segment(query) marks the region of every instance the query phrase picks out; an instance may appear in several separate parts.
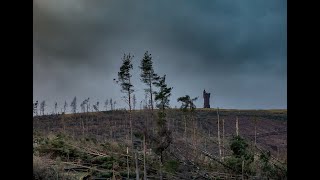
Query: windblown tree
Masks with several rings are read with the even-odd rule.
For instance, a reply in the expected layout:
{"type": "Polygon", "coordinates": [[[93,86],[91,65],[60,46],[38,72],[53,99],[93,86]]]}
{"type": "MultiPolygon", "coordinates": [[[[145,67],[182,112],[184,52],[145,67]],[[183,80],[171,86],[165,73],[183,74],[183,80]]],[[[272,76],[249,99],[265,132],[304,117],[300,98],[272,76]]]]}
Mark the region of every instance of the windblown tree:
{"type": "Polygon", "coordinates": [[[97,103],[93,105],[94,110],[97,112],[99,111],[99,102],[97,102],[97,103]]]}
{"type": "Polygon", "coordinates": [[[96,104],[97,110],[98,112],[99,110],[99,102],[98,100],[96,104]]]}
{"type": "Polygon", "coordinates": [[[89,112],[90,104],[89,102],[90,98],[89,97],[85,100],[85,104],[87,109],[87,114],[89,112]]]}
{"type": "Polygon", "coordinates": [[[38,102],[37,100],[34,104],[33,102],[33,112],[37,117],[38,113],[38,102]]]}
{"type": "Polygon", "coordinates": [[[149,87],[144,90],[149,93],[150,97],[150,105],[153,112],[154,107],[153,102],[153,93],[152,87],[156,82],[158,78],[158,75],[154,73],[153,64],[151,54],[148,53],[148,51],[146,51],[142,60],[139,68],[141,69],[141,75],[140,73],[141,81],[144,83],[149,87]]]}
{"type": "Polygon", "coordinates": [[[89,98],[85,99],[80,105],[81,109],[81,112],[84,112],[82,113],[87,112],[89,111],[89,98]]]}
{"type": "Polygon", "coordinates": [[[131,76],[132,78],[131,71],[133,68],[132,62],[133,56],[129,54],[127,56],[125,53],[122,59],[122,64],[118,73],[118,83],[120,83],[121,88],[121,92],[125,94],[124,99],[127,104],[128,104],[129,108],[129,115],[131,139],[131,143],[133,143],[132,140],[132,133],[133,135],[132,126],[131,113],[132,107],[131,102],[132,94],[134,91],[133,87],[134,87],[131,82],[131,76]]]}
{"type": "Polygon", "coordinates": [[[169,131],[167,127],[167,123],[165,109],[169,108],[169,98],[171,94],[172,87],[168,87],[165,81],[166,77],[166,75],[162,76],[164,77],[158,77],[156,78],[157,82],[154,82],[155,86],[159,88],[159,92],[155,92],[155,100],[157,103],[158,101],[157,106],[160,110],[158,113],[158,119],[157,123],[158,127],[157,133],[156,144],[155,152],[159,155],[160,155],[160,179],[162,179],[162,174],[163,156],[163,152],[168,148],[172,141],[171,131],[169,131]]]}
{"type": "Polygon", "coordinates": [[[80,104],[81,110],[81,112],[84,113],[85,111],[85,101],[84,101],[80,104]]]}
{"type": "Polygon", "coordinates": [[[134,93],[133,98],[133,110],[135,110],[136,106],[137,101],[136,103],[136,97],[134,93]]]}
{"type": "Polygon", "coordinates": [[[58,106],[56,101],[54,106],[55,112],[55,114],[57,114],[57,110],[58,106]]]}
{"type": "Polygon", "coordinates": [[[105,106],[104,106],[106,109],[107,112],[109,102],[108,99],[105,101],[105,106]]]}
{"type": "Polygon", "coordinates": [[[44,115],[45,109],[45,105],[46,107],[45,101],[42,101],[40,105],[40,111],[42,114],[43,115],[44,115]]]}
{"type": "MultiPolygon", "coordinates": [[[[191,99],[189,95],[184,95],[186,96],[180,97],[177,100],[177,101],[182,103],[181,108],[184,113],[187,113],[189,110],[189,118],[193,123],[193,144],[195,144],[196,124],[195,125],[194,114],[195,111],[194,111],[196,107],[194,103],[198,98],[198,97],[191,99]]],[[[185,140],[187,140],[187,122],[186,117],[184,117],[185,121],[185,140]]]]}
{"type": "Polygon", "coordinates": [[[66,113],[68,104],[67,103],[65,100],[64,107],[64,113],[66,113]]]}
{"type": "Polygon", "coordinates": [[[77,99],[75,96],[70,105],[72,109],[72,113],[76,113],[77,107],[77,99]]]}
{"type": "Polygon", "coordinates": [[[191,99],[189,95],[184,95],[186,96],[180,97],[177,99],[178,102],[182,102],[181,109],[187,110],[188,108],[190,111],[190,113],[192,109],[193,111],[196,107],[194,103],[194,101],[195,101],[199,98],[197,97],[196,97],[192,99],[191,99]]]}
{"type": "Polygon", "coordinates": [[[111,97],[110,100],[111,112],[113,109],[113,102],[111,97]]]}
{"type": "Polygon", "coordinates": [[[149,102],[151,101],[148,101],[148,92],[145,92],[144,105],[144,109],[150,109],[150,103],[149,102]]]}
{"type": "MultiPolygon", "coordinates": [[[[125,53],[122,59],[122,64],[118,73],[118,83],[120,84],[121,88],[121,92],[125,94],[125,96],[123,97],[126,103],[127,103],[129,107],[129,111],[130,131],[130,135],[132,148],[133,150],[133,137],[132,120],[131,115],[132,107],[131,102],[132,94],[134,91],[133,87],[134,87],[131,82],[131,78],[132,76],[131,71],[133,68],[132,62],[133,56],[129,53],[127,56],[125,53]]],[[[138,165],[138,161],[136,161],[136,176],[137,180],[139,179],[138,165]]],[[[135,156],[137,160],[137,152],[135,152],[135,156]]]]}

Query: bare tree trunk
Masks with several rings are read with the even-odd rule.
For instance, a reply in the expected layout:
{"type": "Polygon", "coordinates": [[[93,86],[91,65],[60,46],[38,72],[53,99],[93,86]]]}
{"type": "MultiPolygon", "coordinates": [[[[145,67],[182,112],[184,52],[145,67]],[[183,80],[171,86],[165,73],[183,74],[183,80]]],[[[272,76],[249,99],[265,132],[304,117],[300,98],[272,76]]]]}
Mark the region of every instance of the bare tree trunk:
{"type": "Polygon", "coordinates": [[[150,82],[149,86],[150,90],[150,99],[151,101],[150,102],[152,111],[152,113],[154,108],[153,105],[153,99],[152,86],[151,77],[149,77],[149,82],[150,82]]]}
{"type": "MultiPolygon", "coordinates": [[[[172,133],[175,133],[175,118],[173,118],[172,127],[172,133]]],[[[176,117],[175,115],[174,117],[176,117]]]]}
{"type": "MultiPolygon", "coordinates": [[[[132,149],[133,147],[133,134],[132,125],[131,110],[132,109],[131,106],[131,94],[130,90],[131,90],[130,88],[128,92],[128,96],[129,110],[129,115],[130,125],[131,137],[132,149]]],[[[130,77],[129,79],[129,84],[131,84],[130,77]]]]}
{"type": "Polygon", "coordinates": [[[147,176],[146,165],[146,136],[145,138],[146,134],[144,134],[143,141],[144,148],[143,146],[144,150],[144,180],[147,180],[147,176]]]}
{"type": "Polygon", "coordinates": [[[256,127],[257,129],[256,125],[257,121],[256,123],[256,118],[255,121],[255,147],[256,145],[257,132],[256,127]]]}
{"type": "Polygon", "coordinates": [[[129,162],[128,158],[129,154],[129,149],[127,146],[127,177],[129,180],[130,173],[129,162]]]}
{"type": "Polygon", "coordinates": [[[163,180],[162,169],[162,153],[161,151],[160,160],[160,169],[159,167],[160,180],[163,180]]]}
{"type": "Polygon", "coordinates": [[[207,151],[207,147],[206,138],[204,140],[205,151],[207,151]]]}
{"type": "Polygon", "coordinates": [[[244,180],[244,159],[242,162],[242,180],[244,180]]]}
{"type": "Polygon", "coordinates": [[[114,167],[114,163],[112,163],[112,172],[113,176],[112,174],[112,180],[116,180],[115,174],[114,171],[115,173],[114,167]]]}
{"type": "Polygon", "coordinates": [[[132,146],[133,148],[133,131],[132,128],[133,130],[132,126],[131,113],[130,111],[129,115],[130,125],[130,138],[132,146]]]}
{"type": "Polygon", "coordinates": [[[184,122],[185,126],[184,131],[185,141],[187,144],[187,125],[186,118],[183,114],[184,120],[185,124],[184,122]]]}
{"type": "Polygon", "coordinates": [[[82,130],[82,134],[84,137],[84,123],[82,117],[81,119],[82,130]]]}
{"type": "Polygon", "coordinates": [[[224,119],[222,119],[223,125],[223,140],[222,140],[223,154],[222,158],[224,161],[225,152],[225,148],[224,144],[225,140],[225,134],[224,123],[224,119]]]}
{"type": "Polygon", "coordinates": [[[194,126],[193,131],[193,144],[195,147],[196,143],[196,136],[195,138],[196,134],[196,130],[194,126]]]}
{"type": "Polygon", "coordinates": [[[65,120],[64,116],[62,116],[63,130],[64,135],[66,133],[65,130],[65,120]]]}
{"type": "Polygon", "coordinates": [[[239,136],[239,132],[238,123],[238,115],[236,118],[236,135],[239,136]]]}
{"type": "Polygon", "coordinates": [[[220,140],[220,130],[219,115],[219,107],[217,110],[218,125],[218,140],[219,154],[220,160],[222,156],[221,155],[221,147],[220,143],[221,145],[220,140]]]}
{"type": "Polygon", "coordinates": [[[139,170],[138,163],[137,150],[135,152],[135,157],[136,171],[136,180],[137,180],[141,179],[139,177],[139,170]]]}

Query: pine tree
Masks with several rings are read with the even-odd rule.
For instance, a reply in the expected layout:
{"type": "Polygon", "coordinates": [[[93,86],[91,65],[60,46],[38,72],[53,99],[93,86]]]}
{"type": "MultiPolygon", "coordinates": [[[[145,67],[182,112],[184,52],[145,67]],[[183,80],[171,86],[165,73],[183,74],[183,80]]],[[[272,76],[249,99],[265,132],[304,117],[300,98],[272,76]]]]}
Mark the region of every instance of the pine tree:
{"type": "MultiPolygon", "coordinates": [[[[132,76],[131,71],[133,68],[132,62],[133,56],[129,53],[127,56],[125,53],[122,59],[122,64],[118,73],[118,83],[120,83],[121,88],[121,92],[125,94],[124,98],[127,103],[129,107],[129,111],[130,131],[130,135],[132,147],[133,150],[133,137],[132,120],[131,115],[132,107],[131,102],[132,94],[134,91],[133,87],[134,87],[131,82],[131,78],[132,76]]],[[[135,161],[136,163],[136,176],[137,180],[139,179],[138,162],[139,161],[135,161]]],[[[138,152],[135,152],[135,157],[137,153],[138,152]]]]}
{"type": "Polygon", "coordinates": [[[153,83],[159,88],[159,92],[155,92],[155,101],[159,102],[158,103],[157,106],[160,110],[158,114],[158,123],[157,121],[158,127],[158,131],[156,141],[157,146],[156,144],[155,152],[159,155],[160,155],[160,179],[162,180],[162,173],[163,157],[163,153],[169,146],[172,141],[172,139],[171,132],[168,130],[167,125],[165,109],[169,108],[169,98],[171,94],[172,87],[167,87],[167,85],[165,81],[166,75],[162,76],[164,77],[158,77],[156,78],[157,82],[153,83]]]}
{"type": "Polygon", "coordinates": [[[153,102],[153,93],[152,85],[156,85],[155,84],[158,78],[158,75],[154,73],[153,64],[151,54],[148,53],[148,51],[146,51],[142,60],[139,68],[141,69],[141,75],[140,73],[141,81],[144,83],[149,87],[144,90],[150,95],[150,103],[152,111],[153,111],[154,107],[153,102]]]}
{"type": "Polygon", "coordinates": [[[125,101],[128,103],[129,109],[129,117],[130,123],[131,139],[131,143],[132,141],[132,129],[131,112],[132,108],[131,103],[131,97],[133,92],[134,92],[132,83],[131,82],[131,78],[132,76],[130,71],[134,68],[133,67],[132,62],[133,56],[129,54],[127,56],[125,53],[122,59],[122,64],[118,73],[118,81],[120,84],[121,88],[121,92],[125,94],[124,99],[125,97],[125,101]]]}

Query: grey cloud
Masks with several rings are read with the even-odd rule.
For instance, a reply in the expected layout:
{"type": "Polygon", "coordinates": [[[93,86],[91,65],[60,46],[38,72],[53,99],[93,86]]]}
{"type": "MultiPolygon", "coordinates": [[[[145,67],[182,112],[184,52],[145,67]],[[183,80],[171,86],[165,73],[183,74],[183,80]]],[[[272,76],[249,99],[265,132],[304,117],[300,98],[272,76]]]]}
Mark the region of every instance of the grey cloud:
{"type": "MultiPolygon", "coordinates": [[[[158,1],[127,1],[71,0],[67,1],[59,0],[34,0],[33,26],[34,56],[33,74],[34,84],[34,99],[48,99],[48,101],[71,99],[76,95],[81,99],[90,96],[100,99],[113,97],[119,101],[119,106],[124,106],[120,99],[119,88],[112,83],[112,79],[116,77],[122,54],[132,52],[135,56],[134,63],[135,84],[139,100],[143,98],[143,86],[138,79],[139,72],[137,68],[144,51],[148,50],[153,54],[155,68],[159,74],[168,74],[168,84],[174,86],[173,97],[170,102],[177,106],[176,97],[188,94],[201,97],[201,91],[205,88],[214,92],[215,106],[246,108],[286,108],[286,49],[286,1],[273,0],[257,1],[158,1]]],[[[197,105],[201,106],[201,98],[197,105]]]]}

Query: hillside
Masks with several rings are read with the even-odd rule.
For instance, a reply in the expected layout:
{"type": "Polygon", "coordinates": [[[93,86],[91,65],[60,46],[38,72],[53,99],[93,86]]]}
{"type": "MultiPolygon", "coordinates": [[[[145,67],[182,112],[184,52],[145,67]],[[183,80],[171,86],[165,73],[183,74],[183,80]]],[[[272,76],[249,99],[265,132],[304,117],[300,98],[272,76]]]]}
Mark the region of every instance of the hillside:
{"type": "MultiPolygon", "coordinates": [[[[232,169],[227,162],[228,158],[232,156],[232,152],[230,148],[230,141],[236,133],[236,119],[238,118],[239,135],[245,139],[249,145],[249,149],[256,154],[254,163],[258,163],[260,155],[270,151],[272,164],[279,169],[286,169],[287,149],[287,110],[241,110],[219,109],[220,122],[221,154],[220,158],[218,138],[218,118],[216,109],[197,109],[193,116],[176,109],[169,109],[167,113],[168,128],[172,134],[172,141],[164,156],[166,162],[162,170],[164,179],[211,179],[218,178],[223,179],[240,178],[240,174],[232,169]],[[254,146],[255,132],[255,118],[256,120],[256,147],[254,146]]],[[[33,118],[34,138],[34,162],[47,162],[48,166],[58,166],[57,161],[64,164],[62,171],[66,173],[68,169],[73,169],[74,174],[91,177],[96,179],[105,177],[105,179],[113,175],[119,179],[127,178],[126,149],[130,144],[128,112],[119,110],[117,111],[95,112],[59,115],[38,116],[33,118]],[[74,159],[70,158],[70,151],[82,154],[75,155],[74,159]],[[53,149],[62,149],[68,152],[68,158],[64,153],[53,149]],[[75,170],[77,166],[83,170],[75,170]]],[[[156,161],[158,157],[153,150],[153,142],[157,140],[154,135],[157,130],[154,119],[157,117],[156,112],[153,116],[149,110],[137,110],[132,112],[134,139],[134,145],[139,151],[138,157],[139,161],[140,179],[143,175],[143,141],[142,135],[147,123],[147,171],[148,179],[159,179],[159,165],[156,161]]],[[[133,154],[129,151],[130,174],[131,179],[135,177],[135,171],[133,154]]],[[[259,169],[252,173],[245,173],[248,179],[258,178],[262,174],[259,169]]]]}

